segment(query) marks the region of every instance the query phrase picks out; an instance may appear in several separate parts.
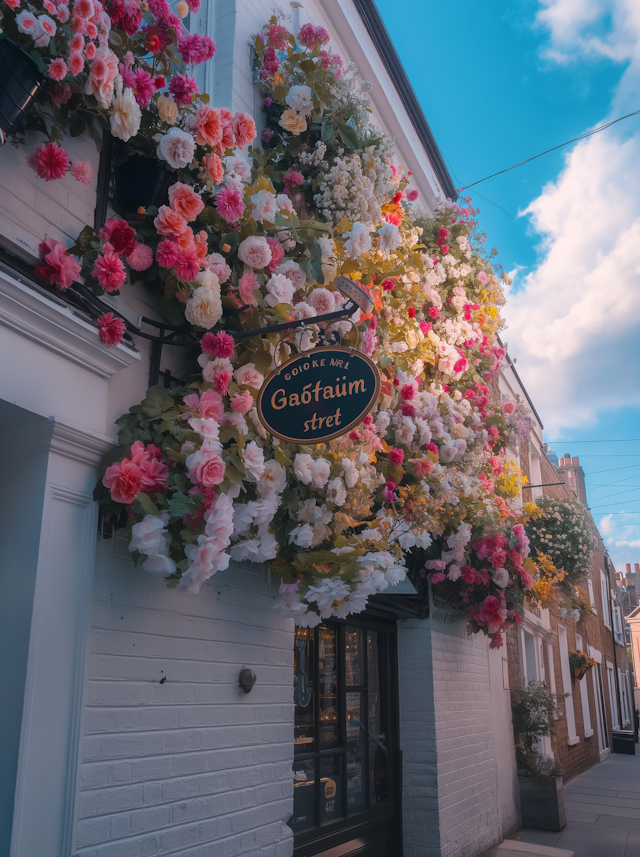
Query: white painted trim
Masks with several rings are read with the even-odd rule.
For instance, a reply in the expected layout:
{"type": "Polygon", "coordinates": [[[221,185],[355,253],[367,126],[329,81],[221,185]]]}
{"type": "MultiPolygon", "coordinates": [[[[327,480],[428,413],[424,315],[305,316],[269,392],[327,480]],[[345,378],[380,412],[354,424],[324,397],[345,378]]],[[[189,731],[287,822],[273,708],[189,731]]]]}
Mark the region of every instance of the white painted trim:
{"type": "Polygon", "coordinates": [[[579,743],[580,739],[579,735],[574,737],[569,737],[567,742],[569,746],[573,746],[579,743]]]}
{"type": "Polygon", "coordinates": [[[42,347],[60,355],[103,378],[109,378],[118,371],[140,361],[141,357],[137,351],[122,344],[115,346],[103,345],[100,341],[97,327],[76,314],[70,307],[33,284],[29,284],[4,270],[0,270],[0,324],[19,333],[42,347]]]}
{"type": "Polygon", "coordinates": [[[62,456],[94,466],[99,464],[106,452],[116,445],[113,440],[97,433],[56,417],[51,417],[50,421],[52,425],[51,450],[62,456]]]}
{"type": "Polygon", "coordinates": [[[585,739],[592,737],[594,734],[594,730],[592,729],[588,729],[587,731],[586,729],[584,735],[585,739]]]}

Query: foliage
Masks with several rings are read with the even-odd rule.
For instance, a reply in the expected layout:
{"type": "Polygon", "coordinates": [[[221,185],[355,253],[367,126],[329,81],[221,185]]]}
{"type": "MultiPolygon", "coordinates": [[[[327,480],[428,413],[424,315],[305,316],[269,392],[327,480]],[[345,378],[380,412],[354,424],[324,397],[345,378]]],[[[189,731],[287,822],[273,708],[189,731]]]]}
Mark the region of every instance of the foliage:
{"type": "Polygon", "coordinates": [[[591,658],[583,652],[572,649],[569,652],[569,662],[571,667],[586,667],[590,669],[596,664],[595,659],[591,658]]]}
{"type": "Polygon", "coordinates": [[[566,572],[556,568],[549,556],[536,549],[536,559],[529,557],[525,562],[525,566],[531,574],[533,579],[533,584],[530,590],[526,593],[525,601],[528,607],[547,608],[558,601],[558,591],[557,587],[565,578],[566,572]]]}
{"type": "Polygon", "coordinates": [[[553,761],[542,756],[537,749],[537,743],[541,738],[554,732],[555,728],[554,716],[559,713],[558,702],[562,697],[552,694],[543,682],[529,681],[527,685],[513,689],[511,695],[513,725],[517,740],[516,749],[516,757],[518,768],[530,776],[541,777],[549,776],[555,773],[553,761]]]}

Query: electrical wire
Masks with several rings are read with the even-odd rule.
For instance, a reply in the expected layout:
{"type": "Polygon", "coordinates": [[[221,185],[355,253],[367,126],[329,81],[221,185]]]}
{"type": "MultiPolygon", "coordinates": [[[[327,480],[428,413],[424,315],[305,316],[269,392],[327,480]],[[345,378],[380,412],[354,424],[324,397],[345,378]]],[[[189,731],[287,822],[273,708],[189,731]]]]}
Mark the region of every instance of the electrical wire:
{"type": "Polygon", "coordinates": [[[547,444],[580,443],[601,443],[624,442],[640,442],[640,438],[638,439],[621,439],[599,440],[564,440],[546,441],[547,444]]]}
{"type": "Polygon", "coordinates": [[[640,110],[636,110],[601,126],[599,126],[587,132],[561,144],[555,146],[536,155],[526,159],[508,168],[499,171],[458,189],[459,192],[467,189],[492,178],[505,173],[565,146],[589,137],[599,132],[604,130],[621,121],[632,116],[640,114],[640,110]]]}

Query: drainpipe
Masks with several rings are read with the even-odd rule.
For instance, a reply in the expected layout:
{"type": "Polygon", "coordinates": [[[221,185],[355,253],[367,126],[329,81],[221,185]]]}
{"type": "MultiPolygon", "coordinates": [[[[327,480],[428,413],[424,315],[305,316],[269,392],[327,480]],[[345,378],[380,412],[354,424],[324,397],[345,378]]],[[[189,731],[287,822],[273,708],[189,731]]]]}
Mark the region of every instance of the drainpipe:
{"type": "Polygon", "coordinates": [[[605,551],[604,559],[608,585],[608,596],[611,627],[611,632],[613,647],[614,669],[614,677],[617,694],[617,704],[619,719],[620,729],[623,729],[623,722],[618,672],[616,644],[613,611],[611,604],[610,594],[611,590],[610,567],[610,562],[607,554],[605,551]]]}

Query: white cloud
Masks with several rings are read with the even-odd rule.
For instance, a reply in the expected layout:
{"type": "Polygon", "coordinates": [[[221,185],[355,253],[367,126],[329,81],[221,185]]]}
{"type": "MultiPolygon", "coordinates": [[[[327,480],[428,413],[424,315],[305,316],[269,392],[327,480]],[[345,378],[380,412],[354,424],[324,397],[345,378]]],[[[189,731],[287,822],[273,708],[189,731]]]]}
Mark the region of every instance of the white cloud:
{"type": "Polygon", "coordinates": [[[598,528],[600,532],[603,536],[607,536],[610,533],[614,526],[613,521],[613,515],[606,515],[601,518],[598,528]]]}
{"type": "MultiPolygon", "coordinates": [[[[541,238],[541,261],[510,293],[506,309],[510,350],[518,359],[518,368],[546,426],[551,430],[593,422],[600,411],[625,406],[640,407],[640,391],[636,369],[640,354],[640,124],[640,116],[579,143],[567,154],[563,171],[524,212],[541,238]]],[[[584,60],[585,56],[605,56],[628,65],[614,94],[611,117],[640,106],[640,3],[635,0],[544,0],[536,21],[550,31],[548,55],[560,61],[584,60]]]]}

